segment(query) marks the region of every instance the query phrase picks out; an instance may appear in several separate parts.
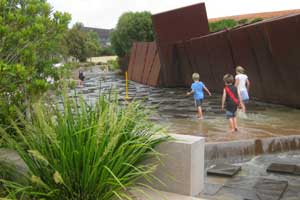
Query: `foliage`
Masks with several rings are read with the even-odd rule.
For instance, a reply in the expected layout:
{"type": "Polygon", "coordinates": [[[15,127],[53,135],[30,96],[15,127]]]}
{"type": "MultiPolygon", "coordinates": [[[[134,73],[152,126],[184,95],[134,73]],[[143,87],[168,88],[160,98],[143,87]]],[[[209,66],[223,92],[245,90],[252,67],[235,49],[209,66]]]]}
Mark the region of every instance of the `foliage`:
{"type": "Polygon", "coordinates": [[[255,19],[251,20],[251,23],[255,23],[263,20],[263,18],[253,18],[255,19]]]}
{"type": "Polygon", "coordinates": [[[76,23],[68,32],[65,37],[65,46],[66,44],[68,50],[68,54],[76,58],[81,62],[85,61],[89,57],[98,56],[100,53],[100,41],[98,36],[96,32],[92,31],[88,31],[84,30],[84,25],[81,23],[76,23]]]}
{"type": "Polygon", "coordinates": [[[144,12],[129,12],[125,13],[119,18],[118,23],[111,35],[111,43],[113,48],[115,52],[119,57],[123,57],[124,56],[129,52],[133,42],[152,41],[154,40],[154,33],[152,25],[151,13],[146,11],[144,12]]]}
{"type": "Polygon", "coordinates": [[[26,67],[20,64],[16,64],[8,65],[0,62],[0,120],[0,124],[5,126],[9,124],[8,117],[17,118],[16,113],[15,106],[17,106],[23,111],[27,108],[27,104],[30,97],[32,102],[36,96],[37,97],[48,88],[48,84],[44,78],[38,76],[35,67],[26,67]]]}
{"type": "Polygon", "coordinates": [[[16,116],[15,105],[19,107],[23,113],[26,109],[30,109],[30,103],[43,92],[48,88],[46,80],[47,76],[58,76],[52,66],[53,61],[58,58],[61,48],[61,41],[69,23],[70,19],[70,14],[58,12],[53,13],[49,4],[44,0],[0,0],[0,90],[0,126],[6,126],[8,121],[6,120],[10,117],[14,118],[16,116]]]}
{"type": "Polygon", "coordinates": [[[40,102],[34,105],[31,122],[25,120],[25,116],[20,114],[20,125],[13,121],[11,122],[22,141],[18,141],[1,129],[8,144],[17,151],[28,167],[27,184],[2,180],[1,181],[8,192],[6,198],[14,199],[17,195],[21,200],[34,199],[62,199],[92,200],[99,199],[103,200],[120,199],[131,199],[128,193],[128,189],[132,189],[141,177],[151,180],[153,170],[158,163],[159,154],[153,148],[170,137],[159,134],[159,130],[148,120],[147,113],[138,103],[134,102],[124,106],[119,105],[116,100],[110,100],[102,95],[95,106],[89,106],[82,100],[71,100],[65,97],[62,106],[58,104],[54,106],[40,102]],[[154,159],[152,164],[145,164],[144,161],[150,158],[154,159]]]}
{"type": "Polygon", "coordinates": [[[109,69],[109,70],[114,71],[120,68],[118,61],[119,60],[108,60],[107,65],[108,63],[109,69]]]}
{"type": "Polygon", "coordinates": [[[215,32],[229,28],[233,28],[234,27],[238,24],[237,23],[235,20],[231,19],[223,19],[225,20],[221,20],[216,22],[210,22],[209,25],[210,32],[215,32]]]}
{"type": "Polygon", "coordinates": [[[115,51],[114,50],[111,46],[107,46],[109,47],[103,47],[100,52],[100,56],[112,56],[116,55],[115,51]]]}
{"type": "Polygon", "coordinates": [[[46,67],[51,66],[51,61],[53,57],[59,54],[60,47],[59,45],[64,33],[67,29],[67,26],[70,20],[70,15],[65,13],[56,12],[52,14],[51,11],[51,7],[45,0],[16,0],[16,1],[0,0],[0,60],[7,64],[13,64],[17,63],[26,66],[33,66],[40,72],[44,72],[46,67]]]}
{"type": "Polygon", "coordinates": [[[250,21],[246,18],[238,20],[238,24],[245,24],[249,22],[250,21]]]}

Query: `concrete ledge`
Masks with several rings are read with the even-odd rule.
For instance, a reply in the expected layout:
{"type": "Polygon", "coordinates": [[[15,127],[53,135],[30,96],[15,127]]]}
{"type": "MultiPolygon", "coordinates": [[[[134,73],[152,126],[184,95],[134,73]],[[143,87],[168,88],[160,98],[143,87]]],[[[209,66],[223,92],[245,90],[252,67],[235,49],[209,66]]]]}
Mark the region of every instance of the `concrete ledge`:
{"type": "Polygon", "coordinates": [[[157,177],[165,184],[165,186],[158,183],[159,182],[155,183],[151,186],[159,190],[175,193],[183,195],[194,196],[198,195],[204,188],[204,143],[205,141],[203,137],[199,137],[186,135],[180,135],[174,134],[170,136],[172,136],[175,140],[175,141],[164,143],[158,146],[157,150],[164,155],[162,158],[162,164],[158,168],[154,174],[157,177]]]}
{"type": "Polygon", "coordinates": [[[136,191],[131,191],[135,198],[135,200],[205,200],[203,199],[202,199],[194,197],[181,195],[173,193],[166,192],[160,191],[152,191],[145,188],[139,188],[139,191],[135,190],[136,191]]]}

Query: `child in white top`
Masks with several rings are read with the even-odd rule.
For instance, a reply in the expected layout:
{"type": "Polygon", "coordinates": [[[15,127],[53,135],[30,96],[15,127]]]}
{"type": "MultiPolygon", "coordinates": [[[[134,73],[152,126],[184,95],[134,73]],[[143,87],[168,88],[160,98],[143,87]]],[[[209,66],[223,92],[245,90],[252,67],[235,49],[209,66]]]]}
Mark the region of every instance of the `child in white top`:
{"type": "Polygon", "coordinates": [[[244,103],[247,103],[249,100],[249,96],[248,92],[250,88],[250,80],[249,82],[248,77],[245,73],[245,71],[243,67],[239,66],[237,67],[236,68],[235,85],[238,89],[240,91],[241,97],[244,103]]]}

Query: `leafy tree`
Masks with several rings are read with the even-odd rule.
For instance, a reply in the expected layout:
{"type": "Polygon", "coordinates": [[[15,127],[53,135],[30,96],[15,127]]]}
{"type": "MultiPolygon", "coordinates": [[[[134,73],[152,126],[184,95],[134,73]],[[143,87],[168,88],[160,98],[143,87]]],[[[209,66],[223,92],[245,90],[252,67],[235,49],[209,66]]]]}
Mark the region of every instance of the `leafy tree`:
{"type": "Polygon", "coordinates": [[[76,58],[80,61],[85,61],[88,57],[97,56],[100,52],[100,43],[98,35],[94,32],[92,31],[88,31],[84,30],[84,25],[81,23],[76,23],[68,32],[66,35],[65,40],[66,40],[66,44],[68,47],[69,55],[70,55],[76,58]]]}
{"type": "Polygon", "coordinates": [[[71,19],[70,14],[58,12],[52,13],[50,4],[45,0],[0,0],[0,90],[0,124],[6,124],[9,116],[13,118],[15,114],[14,106],[20,107],[22,111],[29,107],[31,101],[40,94],[47,89],[46,77],[50,75],[55,77],[55,72],[51,66],[55,58],[60,57],[61,41],[71,19]]]}
{"type": "Polygon", "coordinates": [[[119,57],[123,57],[124,56],[129,52],[133,42],[152,41],[154,40],[154,33],[152,23],[151,14],[152,13],[144,11],[146,12],[129,12],[125,13],[119,18],[118,23],[116,29],[112,32],[111,37],[111,43],[114,50],[119,57]]]}

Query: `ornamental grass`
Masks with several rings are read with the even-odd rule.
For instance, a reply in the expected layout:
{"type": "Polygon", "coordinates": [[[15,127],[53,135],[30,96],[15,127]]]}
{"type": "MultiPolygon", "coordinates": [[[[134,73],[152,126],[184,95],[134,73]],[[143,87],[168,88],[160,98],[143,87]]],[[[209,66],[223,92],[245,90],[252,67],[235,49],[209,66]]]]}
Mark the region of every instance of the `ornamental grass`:
{"type": "Polygon", "coordinates": [[[82,100],[75,100],[64,97],[61,104],[51,105],[41,101],[34,105],[29,119],[19,112],[19,122],[10,122],[16,132],[14,136],[7,134],[4,129],[0,129],[8,146],[16,151],[27,165],[28,169],[26,173],[20,173],[22,177],[15,180],[1,179],[2,189],[2,198],[27,200],[32,199],[69,200],[96,200],[133,199],[130,191],[141,186],[147,187],[148,183],[156,179],[152,174],[158,164],[161,155],[154,149],[158,144],[170,140],[168,136],[161,134],[161,130],[148,120],[149,112],[143,108],[137,101],[124,105],[120,105],[117,100],[109,100],[102,95],[94,106],[88,105],[82,100]],[[151,163],[145,161],[151,159],[151,163]]]}

